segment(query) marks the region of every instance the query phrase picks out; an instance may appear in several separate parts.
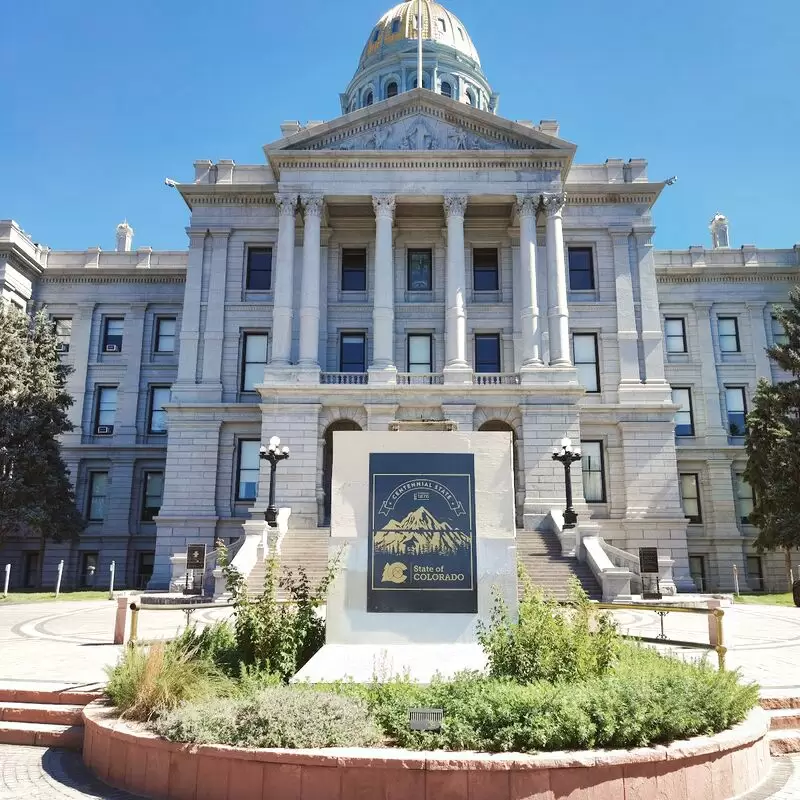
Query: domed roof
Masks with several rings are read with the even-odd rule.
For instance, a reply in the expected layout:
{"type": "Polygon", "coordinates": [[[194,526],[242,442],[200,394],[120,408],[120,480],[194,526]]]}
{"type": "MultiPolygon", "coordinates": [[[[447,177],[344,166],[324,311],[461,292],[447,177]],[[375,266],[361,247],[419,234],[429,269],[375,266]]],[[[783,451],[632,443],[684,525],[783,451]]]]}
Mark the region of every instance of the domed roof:
{"type": "MultiPolygon", "coordinates": [[[[364,65],[367,60],[380,55],[384,47],[405,40],[417,40],[417,22],[418,0],[408,0],[396,5],[384,14],[373,28],[361,56],[360,66],[364,65]]],[[[477,51],[464,25],[458,18],[439,3],[428,0],[422,0],[422,18],[423,40],[429,40],[451,47],[471,59],[479,68],[480,62],[477,51]]]]}

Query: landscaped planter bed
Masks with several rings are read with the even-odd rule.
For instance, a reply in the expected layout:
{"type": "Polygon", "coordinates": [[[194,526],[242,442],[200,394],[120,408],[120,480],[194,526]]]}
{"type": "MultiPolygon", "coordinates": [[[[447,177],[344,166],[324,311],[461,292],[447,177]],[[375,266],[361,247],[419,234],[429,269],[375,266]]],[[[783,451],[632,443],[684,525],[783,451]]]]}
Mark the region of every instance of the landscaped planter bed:
{"type": "Polygon", "coordinates": [[[114,787],[157,800],[402,800],[621,800],[728,800],[760,784],[769,774],[770,764],[767,741],[767,717],[761,709],[753,710],[744,722],[719,734],[648,748],[547,753],[542,755],[427,752],[385,748],[336,748],[316,750],[259,750],[206,745],[188,745],[166,741],[142,727],[119,719],[116,710],[96,701],[84,709],[86,732],[82,759],[100,778],[114,787]]]}

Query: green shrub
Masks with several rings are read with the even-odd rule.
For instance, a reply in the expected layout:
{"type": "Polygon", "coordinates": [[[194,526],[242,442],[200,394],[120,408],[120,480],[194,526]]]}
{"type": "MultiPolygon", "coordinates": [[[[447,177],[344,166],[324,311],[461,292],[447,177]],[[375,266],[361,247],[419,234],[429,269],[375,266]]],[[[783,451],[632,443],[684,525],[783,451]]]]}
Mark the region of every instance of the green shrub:
{"type": "Polygon", "coordinates": [[[316,748],[342,746],[371,746],[381,742],[381,734],[365,702],[358,698],[300,687],[275,686],[248,697],[224,701],[217,699],[202,703],[190,703],[163,715],[154,724],[154,731],[171,740],[199,744],[216,743],[242,747],[316,748]]]}
{"type": "Polygon", "coordinates": [[[149,720],[166,711],[188,701],[230,693],[231,685],[213,664],[177,642],[154,644],[148,647],[126,648],[118,663],[106,669],[109,679],[105,693],[120,711],[122,716],[138,720],[149,720]]]}
{"type": "Polygon", "coordinates": [[[228,676],[236,677],[240,670],[240,660],[234,628],[229,622],[222,620],[201,628],[194,625],[188,627],[174,640],[177,647],[192,653],[197,657],[207,660],[228,676]]]}
{"type": "Polygon", "coordinates": [[[511,621],[506,605],[500,596],[496,595],[490,625],[479,630],[479,639],[488,657],[489,673],[492,677],[513,679],[524,684],[540,680],[555,681],[579,681],[607,673],[616,663],[623,640],[618,633],[611,617],[596,610],[577,581],[570,584],[570,603],[563,607],[534,587],[523,572],[523,595],[520,601],[518,622],[511,621]]]}

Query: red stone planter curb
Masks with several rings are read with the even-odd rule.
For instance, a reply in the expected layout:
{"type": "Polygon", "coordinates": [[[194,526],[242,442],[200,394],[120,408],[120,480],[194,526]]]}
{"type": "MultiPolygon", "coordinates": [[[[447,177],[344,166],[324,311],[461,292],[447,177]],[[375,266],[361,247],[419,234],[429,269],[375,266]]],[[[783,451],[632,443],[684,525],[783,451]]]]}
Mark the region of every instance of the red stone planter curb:
{"type": "Polygon", "coordinates": [[[114,709],[97,702],[85,707],[84,761],[100,778],[114,787],[157,800],[313,800],[568,800],[664,800],[728,800],[753,788],[769,776],[770,762],[767,739],[768,717],[762,709],[755,709],[742,724],[713,737],[699,737],[665,746],[628,750],[551,752],[542,755],[426,752],[391,749],[333,748],[318,750],[241,749],[220,745],[188,745],[173,743],[118,719],[114,709]]]}

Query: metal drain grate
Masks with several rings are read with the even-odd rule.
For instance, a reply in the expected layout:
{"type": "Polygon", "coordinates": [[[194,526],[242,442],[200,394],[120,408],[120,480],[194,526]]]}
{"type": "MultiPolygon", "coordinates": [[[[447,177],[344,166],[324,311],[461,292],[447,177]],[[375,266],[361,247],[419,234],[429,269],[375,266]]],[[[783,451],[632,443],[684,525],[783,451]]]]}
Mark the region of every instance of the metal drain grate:
{"type": "Polygon", "coordinates": [[[430,708],[413,708],[409,710],[409,725],[411,730],[423,731],[440,730],[443,719],[443,710],[430,708]]]}

